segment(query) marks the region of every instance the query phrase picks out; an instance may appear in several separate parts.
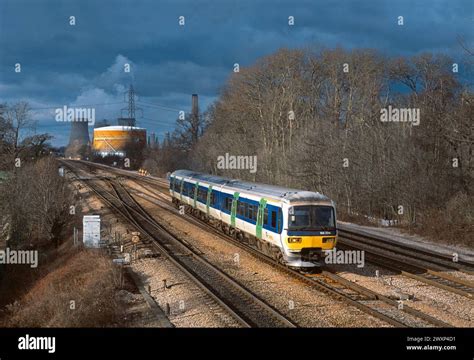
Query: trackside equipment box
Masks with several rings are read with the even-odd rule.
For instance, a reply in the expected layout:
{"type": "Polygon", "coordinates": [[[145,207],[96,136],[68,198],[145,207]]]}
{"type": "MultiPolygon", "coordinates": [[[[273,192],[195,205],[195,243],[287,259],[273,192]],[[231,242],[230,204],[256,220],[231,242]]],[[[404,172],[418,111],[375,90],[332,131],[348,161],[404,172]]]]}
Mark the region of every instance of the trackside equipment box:
{"type": "Polygon", "coordinates": [[[83,243],[85,247],[92,248],[100,248],[100,215],[87,215],[83,217],[83,243]]]}

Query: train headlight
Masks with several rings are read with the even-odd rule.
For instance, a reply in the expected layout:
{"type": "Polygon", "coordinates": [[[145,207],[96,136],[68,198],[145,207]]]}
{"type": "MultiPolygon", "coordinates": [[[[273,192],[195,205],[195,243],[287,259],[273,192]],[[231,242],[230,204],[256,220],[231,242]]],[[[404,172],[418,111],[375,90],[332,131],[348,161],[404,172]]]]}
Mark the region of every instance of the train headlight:
{"type": "Polygon", "coordinates": [[[288,239],[288,243],[301,243],[302,239],[301,237],[289,237],[288,239]]]}

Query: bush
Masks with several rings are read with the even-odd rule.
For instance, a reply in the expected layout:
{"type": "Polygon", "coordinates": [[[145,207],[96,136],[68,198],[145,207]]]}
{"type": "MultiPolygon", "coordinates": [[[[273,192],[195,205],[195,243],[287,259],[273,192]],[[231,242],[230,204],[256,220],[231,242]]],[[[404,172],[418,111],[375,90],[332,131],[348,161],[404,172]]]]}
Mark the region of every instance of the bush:
{"type": "Polygon", "coordinates": [[[7,312],[0,322],[0,326],[5,327],[103,327],[118,324],[121,311],[121,307],[115,296],[115,291],[119,276],[118,270],[111,265],[110,259],[94,251],[78,251],[62,265],[53,270],[37,282],[23,298],[13,304],[7,306],[7,312]],[[73,300],[75,308],[70,308],[73,300]]]}
{"type": "Polygon", "coordinates": [[[6,182],[1,184],[0,195],[0,210],[3,215],[2,223],[9,225],[3,235],[7,238],[9,247],[26,247],[31,246],[36,247],[43,242],[59,241],[59,233],[69,217],[69,207],[73,202],[73,195],[65,180],[58,175],[58,164],[54,158],[48,157],[41,159],[34,163],[27,163],[10,175],[6,182]]]}
{"type": "Polygon", "coordinates": [[[464,193],[458,193],[448,200],[445,207],[437,209],[433,209],[423,212],[419,225],[418,231],[421,235],[426,236],[436,241],[446,244],[461,244],[469,247],[473,247],[474,231],[474,203],[471,197],[464,193]]]}

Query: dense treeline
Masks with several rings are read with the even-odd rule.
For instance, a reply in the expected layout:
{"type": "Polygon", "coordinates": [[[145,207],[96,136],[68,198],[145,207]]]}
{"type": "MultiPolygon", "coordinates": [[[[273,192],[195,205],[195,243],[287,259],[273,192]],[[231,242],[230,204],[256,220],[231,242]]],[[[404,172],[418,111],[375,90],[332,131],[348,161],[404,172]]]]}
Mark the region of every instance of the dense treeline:
{"type": "Polygon", "coordinates": [[[0,184],[0,208],[2,215],[1,222],[3,227],[2,240],[6,241],[8,246],[13,248],[36,247],[50,243],[57,246],[61,241],[61,232],[69,219],[69,207],[73,202],[73,195],[65,180],[58,175],[58,163],[52,157],[45,157],[33,162],[27,163],[9,175],[7,180],[0,184]]]}
{"type": "Polygon", "coordinates": [[[24,162],[33,161],[38,158],[46,155],[53,151],[48,142],[53,136],[46,133],[37,134],[35,131],[35,122],[31,119],[29,103],[22,101],[14,104],[0,104],[0,171],[9,171],[19,166],[17,158],[24,162]]]}
{"type": "Polygon", "coordinates": [[[61,241],[59,237],[69,215],[69,207],[72,202],[72,193],[67,187],[66,181],[58,175],[58,162],[50,155],[54,150],[47,142],[53,137],[48,134],[38,134],[34,132],[34,123],[31,119],[28,105],[25,101],[14,104],[0,104],[0,247],[7,246],[13,248],[36,247],[51,244],[57,245],[61,241]]]}
{"type": "MultiPolygon", "coordinates": [[[[428,218],[437,218],[436,211],[445,219],[472,233],[473,215],[472,205],[474,158],[474,98],[469,86],[458,79],[468,77],[465,66],[457,72],[452,60],[442,55],[423,54],[411,57],[388,58],[370,50],[347,51],[339,49],[316,52],[283,49],[232,75],[217,101],[206,115],[206,129],[202,137],[190,146],[179,164],[167,164],[164,152],[160,158],[167,171],[179,167],[189,167],[206,172],[305,189],[316,190],[326,194],[337,202],[340,216],[359,215],[402,220],[407,224],[428,224],[428,218]],[[258,169],[254,175],[247,170],[222,170],[217,167],[217,157],[226,154],[238,155],[257,155],[258,169]],[[383,122],[381,109],[411,109],[419,114],[418,122],[383,122]]],[[[179,147],[179,137],[174,135],[174,149],[179,147]]],[[[172,147],[169,139],[165,146],[169,152],[172,147]]]]}

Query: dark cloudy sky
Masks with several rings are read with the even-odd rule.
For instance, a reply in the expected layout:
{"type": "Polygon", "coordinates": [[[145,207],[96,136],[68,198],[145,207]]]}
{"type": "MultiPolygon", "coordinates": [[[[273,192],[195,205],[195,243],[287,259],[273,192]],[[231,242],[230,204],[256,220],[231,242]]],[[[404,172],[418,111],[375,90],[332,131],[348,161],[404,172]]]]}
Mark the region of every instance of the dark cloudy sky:
{"type": "Polygon", "coordinates": [[[96,106],[96,119],[116,120],[123,106],[123,93],[131,82],[136,88],[145,118],[138,118],[138,124],[161,135],[172,128],[179,110],[190,111],[191,93],[199,93],[201,111],[216,99],[234,64],[250,65],[259,57],[269,54],[281,47],[340,46],[348,48],[372,47],[388,55],[404,55],[425,52],[444,52],[461,62],[464,55],[456,39],[462,35],[469,46],[473,48],[474,9],[473,0],[428,0],[424,1],[386,0],[329,1],[275,0],[166,0],[0,0],[0,102],[28,101],[34,110],[32,115],[38,122],[37,132],[49,132],[55,136],[54,145],[65,145],[68,139],[68,126],[54,121],[54,108],[69,105],[110,104],[96,106]],[[123,71],[123,63],[132,63],[132,71],[128,74],[123,71]],[[69,26],[69,16],[76,16],[76,26],[69,26]],[[295,26],[288,26],[288,16],[295,16],[295,26]],[[404,26],[397,26],[397,16],[404,16],[404,26]],[[185,16],[185,27],[179,26],[178,16],[185,16]],[[15,73],[14,66],[18,62],[22,67],[21,73],[15,73]]]}

